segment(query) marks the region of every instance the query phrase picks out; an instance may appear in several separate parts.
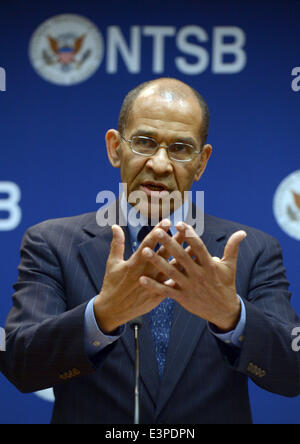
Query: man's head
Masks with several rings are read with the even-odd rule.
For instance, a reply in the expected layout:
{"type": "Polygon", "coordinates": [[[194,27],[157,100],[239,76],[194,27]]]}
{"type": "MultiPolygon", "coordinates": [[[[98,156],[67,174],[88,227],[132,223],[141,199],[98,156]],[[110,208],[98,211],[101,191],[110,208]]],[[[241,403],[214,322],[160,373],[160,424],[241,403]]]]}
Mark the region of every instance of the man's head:
{"type": "MultiPolygon", "coordinates": [[[[159,190],[166,194],[176,191],[184,198],[184,191],[188,191],[194,182],[199,180],[204,171],[212,150],[211,145],[205,144],[208,130],[209,114],[207,106],[203,98],[194,90],[184,83],[176,79],[163,78],[144,83],[133,90],[126,96],[120,113],[118,130],[109,130],[106,135],[106,141],[109,160],[114,167],[120,167],[122,182],[127,184],[128,195],[134,191],[144,191],[147,195],[149,206],[147,210],[149,215],[151,196],[157,196],[159,190]],[[157,151],[150,156],[143,156],[132,151],[130,141],[137,136],[145,136],[156,140],[159,145],[157,151]],[[188,144],[194,152],[190,157],[190,161],[181,162],[169,156],[166,147],[177,142],[188,144]]],[[[177,205],[171,202],[171,213],[177,205]]],[[[176,145],[176,148],[181,149],[182,145],[176,145]]]]}
{"type": "Polygon", "coordinates": [[[161,78],[163,79],[152,80],[142,83],[130,91],[129,91],[124,100],[120,111],[118,125],[118,130],[120,134],[124,134],[129,121],[135,100],[142,91],[152,84],[156,83],[160,84],[161,92],[163,93],[166,86],[170,88],[169,91],[175,100],[184,97],[182,89],[183,85],[189,89],[189,94],[193,94],[198,101],[202,112],[202,121],[199,130],[202,143],[204,145],[208,137],[209,123],[209,111],[207,103],[198,91],[186,84],[176,79],[170,78],[161,78]]]}

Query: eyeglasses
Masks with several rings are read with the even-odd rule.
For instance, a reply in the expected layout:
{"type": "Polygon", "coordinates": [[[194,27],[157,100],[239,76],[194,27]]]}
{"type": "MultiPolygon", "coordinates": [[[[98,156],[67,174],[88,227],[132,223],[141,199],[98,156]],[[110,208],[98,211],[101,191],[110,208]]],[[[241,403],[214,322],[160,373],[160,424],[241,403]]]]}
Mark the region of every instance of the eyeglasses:
{"type": "Polygon", "coordinates": [[[167,146],[162,146],[154,139],[149,137],[143,136],[133,136],[131,140],[127,140],[121,135],[120,135],[122,139],[128,143],[133,153],[144,156],[151,156],[155,154],[160,147],[166,148],[170,159],[175,161],[182,162],[188,162],[193,160],[195,154],[199,154],[203,151],[197,151],[195,147],[192,145],[185,143],[178,142],[172,143],[167,146]]]}

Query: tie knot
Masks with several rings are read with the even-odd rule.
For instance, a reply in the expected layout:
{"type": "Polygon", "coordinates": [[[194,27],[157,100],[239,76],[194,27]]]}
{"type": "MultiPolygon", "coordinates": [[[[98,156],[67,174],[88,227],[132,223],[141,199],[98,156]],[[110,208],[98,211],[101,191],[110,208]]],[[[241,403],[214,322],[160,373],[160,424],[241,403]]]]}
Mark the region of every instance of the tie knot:
{"type": "MultiPolygon", "coordinates": [[[[143,226],[138,233],[137,238],[138,243],[140,244],[144,239],[152,230],[152,229],[156,227],[149,225],[145,225],[147,226],[143,226]]],[[[170,230],[168,230],[167,234],[172,237],[172,234],[170,230]]]]}
{"type": "Polygon", "coordinates": [[[144,239],[152,230],[154,227],[150,225],[146,225],[141,228],[137,236],[138,243],[140,244],[144,239]]]}

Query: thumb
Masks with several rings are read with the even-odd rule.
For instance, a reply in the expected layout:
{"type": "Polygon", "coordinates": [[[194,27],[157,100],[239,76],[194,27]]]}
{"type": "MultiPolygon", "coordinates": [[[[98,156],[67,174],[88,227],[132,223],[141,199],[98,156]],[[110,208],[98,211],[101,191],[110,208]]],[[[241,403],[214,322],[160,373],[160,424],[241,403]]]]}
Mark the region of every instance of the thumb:
{"type": "Polygon", "coordinates": [[[124,233],[121,227],[117,225],[113,225],[112,228],[113,234],[113,238],[111,243],[110,252],[109,256],[108,261],[122,261],[124,257],[125,239],[124,233]]]}
{"type": "Polygon", "coordinates": [[[228,241],[225,248],[223,260],[221,261],[236,263],[238,256],[240,243],[242,242],[247,235],[248,234],[244,231],[238,231],[231,235],[231,236],[228,241]]]}

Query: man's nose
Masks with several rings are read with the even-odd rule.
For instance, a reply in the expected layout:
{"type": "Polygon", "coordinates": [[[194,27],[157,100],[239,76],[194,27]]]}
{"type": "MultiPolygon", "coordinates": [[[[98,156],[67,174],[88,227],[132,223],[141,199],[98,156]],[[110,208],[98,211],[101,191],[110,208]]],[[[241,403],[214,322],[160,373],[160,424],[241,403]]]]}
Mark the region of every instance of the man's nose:
{"type": "Polygon", "coordinates": [[[147,167],[153,169],[154,172],[161,175],[167,173],[171,173],[173,170],[173,166],[172,162],[168,156],[167,147],[163,146],[160,146],[156,153],[148,159],[147,163],[147,167]]]}

